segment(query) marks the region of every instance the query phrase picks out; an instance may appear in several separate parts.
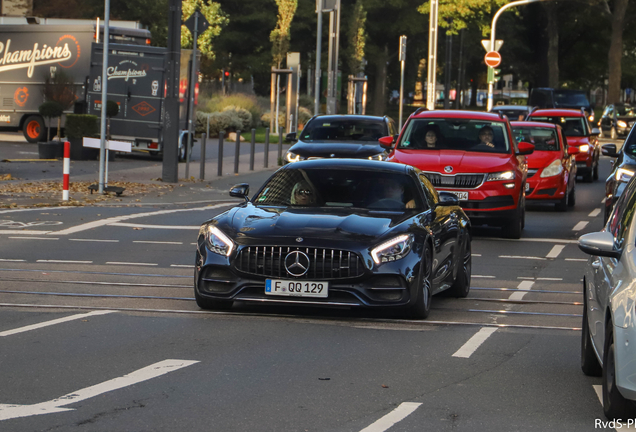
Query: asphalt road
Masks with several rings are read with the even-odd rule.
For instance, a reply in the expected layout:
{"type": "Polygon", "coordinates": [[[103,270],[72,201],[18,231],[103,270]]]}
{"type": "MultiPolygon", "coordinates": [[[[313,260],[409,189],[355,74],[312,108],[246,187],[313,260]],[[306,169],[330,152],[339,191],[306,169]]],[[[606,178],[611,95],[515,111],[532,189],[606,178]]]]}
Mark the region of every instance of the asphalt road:
{"type": "MultiPolygon", "coordinates": [[[[200,223],[237,203],[219,191],[209,202],[126,207],[103,206],[0,211],[0,370],[0,431],[407,431],[581,431],[602,429],[597,422],[604,419],[597,392],[601,379],[583,376],[579,364],[583,254],[576,245],[577,236],[602,229],[604,181],[610,171],[610,159],[602,158],[599,182],[578,184],[575,209],[560,214],[550,206],[530,206],[522,240],[502,240],[497,229],[474,229],[472,289],[467,299],[435,297],[428,321],[409,321],[388,313],[349,310],[273,307],[238,304],[228,313],[200,311],[194,302],[192,287],[194,244],[200,223]]],[[[263,173],[250,176],[253,185],[267,176],[263,173]]]]}

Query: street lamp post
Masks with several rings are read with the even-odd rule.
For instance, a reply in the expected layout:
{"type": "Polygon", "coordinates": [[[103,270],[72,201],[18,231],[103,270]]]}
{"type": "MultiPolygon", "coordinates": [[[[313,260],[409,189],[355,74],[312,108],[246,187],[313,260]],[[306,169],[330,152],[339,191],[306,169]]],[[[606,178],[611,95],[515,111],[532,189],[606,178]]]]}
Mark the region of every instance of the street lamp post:
{"type": "MultiPolygon", "coordinates": [[[[502,12],[509,8],[546,0],[519,0],[507,4],[500,8],[494,16],[491,25],[490,50],[494,50],[496,38],[495,39],[496,27],[496,23],[498,19],[502,12]]],[[[487,110],[490,111],[493,107],[493,99],[494,81],[489,79],[488,85],[488,89],[487,110]]],[[[493,76],[495,74],[489,74],[489,76],[493,76]]]]}
{"type": "Polygon", "coordinates": [[[436,74],[437,52],[438,17],[438,0],[430,0],[429,38],[427,74],[427,101],[426,105],[428,110],[434,110],[436,99],[436,74]]]}

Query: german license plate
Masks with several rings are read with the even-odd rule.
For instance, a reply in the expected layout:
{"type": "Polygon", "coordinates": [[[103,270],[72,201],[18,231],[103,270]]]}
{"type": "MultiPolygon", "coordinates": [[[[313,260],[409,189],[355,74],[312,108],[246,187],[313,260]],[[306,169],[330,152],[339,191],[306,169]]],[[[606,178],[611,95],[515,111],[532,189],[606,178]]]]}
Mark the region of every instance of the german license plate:
{"type": "Polygon", "coordinates": [[[529,183],[525,183],[525,190],[526,192],[529,191],[530,187],[529,183]]]}
{"type": "Polygon", "coordinates": [[[266,280],[265,293],[267,295],[292,296],[301,297],[315,297],[324,298],[328,297],[328,282],[302,281],[268,279],[266,280]]]}
{"type": "Polygon", "coordinates": [[[461,201],[467,201],[468,199],[468,192],[447,191],[455,195],[461,201]]]}

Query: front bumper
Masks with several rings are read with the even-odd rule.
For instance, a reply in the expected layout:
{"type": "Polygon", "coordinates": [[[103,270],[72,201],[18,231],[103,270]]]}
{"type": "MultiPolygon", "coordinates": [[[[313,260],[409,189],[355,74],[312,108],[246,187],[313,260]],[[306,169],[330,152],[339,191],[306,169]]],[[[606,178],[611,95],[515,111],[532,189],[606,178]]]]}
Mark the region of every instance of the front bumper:
{"type": "Polygon", "coordinates": [[[517,212],[519,198],[521,195],[521,186],[519,181],[499,181],[485,182],[476,189],[462,189],[436,188],[439,191],[445,191],[457,194],[464,192],[468,194],[468,200],[460,200],[460,205],[471,221],[482,224],[500,224],[516,216],[517,212]],[[507,187],[504,185],[512,185],[512,187],[507,187]]]}
{"type": "Polygon", "coordinates": [[[552,177],[542,178],[540,176],[540,172],[538,172],[527,180],[529,187],[526,193],[526,199],[536,201],[549,202],[554,201],[554,202],[562,200],[568,192],[568,187],[566,179],[561,175],[557,175],[552,177]]]}

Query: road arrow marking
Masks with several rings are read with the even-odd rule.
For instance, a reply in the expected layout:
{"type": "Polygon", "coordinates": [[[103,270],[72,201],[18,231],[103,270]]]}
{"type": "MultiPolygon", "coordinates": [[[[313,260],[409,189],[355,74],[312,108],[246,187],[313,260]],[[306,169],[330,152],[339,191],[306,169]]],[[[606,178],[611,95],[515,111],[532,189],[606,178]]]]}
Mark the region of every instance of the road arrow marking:
{"type": "Polygon", "coordinates": [[[193,364],[198,363],[198,361],[168,359],[143,368],[124,376],[120,377],[89,387],[65,395],[53,400],[32,405],[22,405],[0,404],[0,421],[5,420],[24,417],[75,410],[71,408],[62,408],[62,407],[112,391],[148,380],[193,364]]]}

